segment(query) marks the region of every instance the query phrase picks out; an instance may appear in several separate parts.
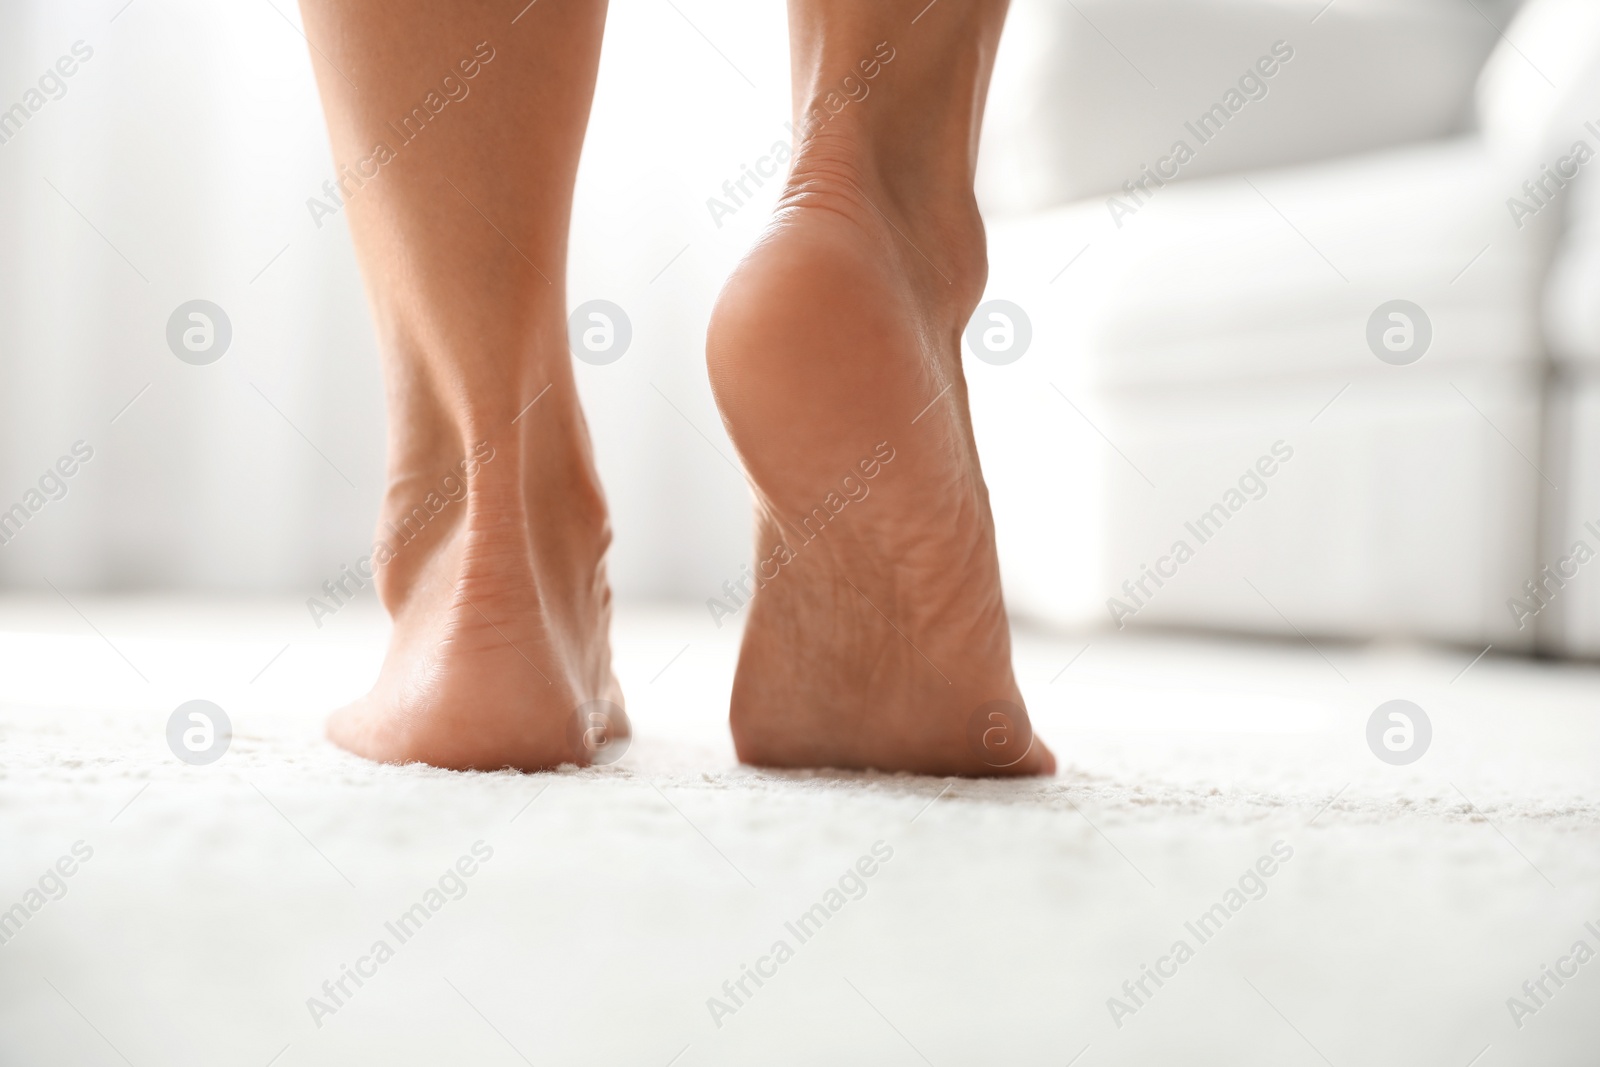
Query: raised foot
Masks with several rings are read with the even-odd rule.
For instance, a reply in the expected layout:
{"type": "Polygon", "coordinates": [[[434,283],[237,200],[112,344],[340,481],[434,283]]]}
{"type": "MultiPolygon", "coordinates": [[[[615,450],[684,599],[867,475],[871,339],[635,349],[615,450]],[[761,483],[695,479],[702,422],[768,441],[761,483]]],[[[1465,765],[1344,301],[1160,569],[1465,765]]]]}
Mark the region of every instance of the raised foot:
{"type": "Polygon", "coordinates": [[[1054,774],[1054,756],[1031,732],[1013,672],[988,498],[975,451],[960,364],[959,334],[981,295],[985,268],[981,226],[972,208],[889,219],[896,197],[845,167],[801,159],[768,232],[729,280],[716,306],[708,335],[708,364],[720,412],[758,492],[756,571],[729,716],[739,758],[765,766],[867,768],[944,775],[1054,774]]]}

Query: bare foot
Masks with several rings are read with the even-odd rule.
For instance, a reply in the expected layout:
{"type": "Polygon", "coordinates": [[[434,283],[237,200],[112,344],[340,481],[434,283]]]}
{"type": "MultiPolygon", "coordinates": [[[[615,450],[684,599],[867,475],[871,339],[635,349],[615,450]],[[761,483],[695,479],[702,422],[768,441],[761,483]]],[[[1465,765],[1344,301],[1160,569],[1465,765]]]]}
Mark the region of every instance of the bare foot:
{"type": "Polygon", "coordinates": [[[841,118],[801,147],[784,197],[764,237],[727,282],[712,317],[707,359],[718,406],[758,493],[757,573],[731,703],[732,734],[741,760],[765,766],[865,768],[963,775],[1054,773],[1054,757],[1031,733],[1013,675],[989,503],[975,448],[960,363],[960,333],[980,298],[987,270],[981,222],[970,199],[890,187],[841,118]]]}
{"type": "Polygon", "coordinates": [[[608,761],[620,754],[628,728],[608,655],[609,596],[603,567],[610,531],[572,376],[564,283],[572,192],[594,86],[606,9],[603,0],[530,6],[512,31],[494,0],[304,0],[302,10],[338,167],[337,197],[360,260],[377,332],[388,398],[389,476],[378,536],[395,556],[379,551],[378,591],[395,624],[380,676],[369,695],[333,714],[327,728],[331,740],[369,759],[462,768],[535,770],[570,762],[608,761]]]}
{"type": "Polygon", "coordinates": [[[610,596],[603,567],[610,529],[569,378],[511,426],[472,440],[461,449],[462,462],[440,468],[415,455],[400,458],[386,495],[378,536],[395,554],[378,572],[378,592],[395,625],[378,682],[366,697],[333,713],[327,725],[329,739],[360,756],[389,763],[423,762],[450,769],[543,769],[566,763],[608,762],[625,748],[630,730],[609,659],[610,596]]]}

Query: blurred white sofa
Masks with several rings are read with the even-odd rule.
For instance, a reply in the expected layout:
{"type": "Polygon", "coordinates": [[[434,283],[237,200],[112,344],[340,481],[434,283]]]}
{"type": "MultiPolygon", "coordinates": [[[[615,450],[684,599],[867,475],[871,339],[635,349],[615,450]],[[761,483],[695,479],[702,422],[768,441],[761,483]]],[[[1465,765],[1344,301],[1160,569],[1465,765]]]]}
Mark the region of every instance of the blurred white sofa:
{"type": "Polygon", "coordinates": [[[1581,140],[1600,150],[1600,98],[1591,82],[1600,56],[1600,6],[1584,0],[1530,0],[1502,36],[1493,23],[1507,8],[1432,0],[1304,5],[1255,0],[1038,1],[1021,7],[1011,80],[996,85],[1000,127],[986,143],[983,171],[991,227],[989,299],[1011,300],[1032,320],[1032,354],[1000,367],[969,359],[975,413],[995,498],[1009,598],[1019,612],[1066,624],[1203,626],[1269,634],[1418,638],[1592,655],[1600,651],[1600,560],[1535,602],[1525,585],[1569,552],[1587,520],[1600,521],[1600,211],[1570,213],[1588,173],[1539,204],[1523,189],[1581,140]],[[1402,365],[1380,359],[1367,337],[1375,311],[1397,299],[1421,307],[1432,337],[1419,360],[1402,365]],[[1099,469],[1061,463],[1068,491],[1047,502],[1036,477],[1040,451],[1090,449],[1099,469]],[[1098,578],[1075,581],[1058,558],[1063,545],[1098,558],[1098,578]],[[1103,501],[1106,519],[1097,536],[1078,530],[1073,498],[1103,501]],[[1195,125],[1214,103],[1236,106],[1219,130],[1195,125]],[[1170,150],[1181,138],[1194,156],[1179,169],[1170,150]],[[1510,196],[1539,209],[1513,218],[1510,196]],[[1517,616],[1506,603],[1516,597],[1537,610],[1517,616]],[[1145,167],[1180,175],[1158,185],[1145,167]],[[1036,418],[1075,428],[1040,432],[1036,418]]]}

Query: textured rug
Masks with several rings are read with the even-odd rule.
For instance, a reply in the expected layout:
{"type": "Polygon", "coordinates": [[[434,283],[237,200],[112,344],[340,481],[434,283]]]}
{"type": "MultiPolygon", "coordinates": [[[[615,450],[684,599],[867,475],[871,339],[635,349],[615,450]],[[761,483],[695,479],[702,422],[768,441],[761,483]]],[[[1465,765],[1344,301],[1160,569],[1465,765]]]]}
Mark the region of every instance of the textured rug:
{"type": "Polygon", "coordinates": [[[618,666],[639,736],[616,765],[532,775],[371,766],[321,740],[321,715],[369,683],[382,651],[383,622],[360,602],[314,628],[301,604],[74,600],[0,602],[0,1064],[678,1064],[1076,1064],[1591,1065],[1600,1039],[1600,671],[1451,650],[1250,643],[1176,636],[1018,635],[1017,667],[1038,727],[1063,764],[1054,780],[1002,782],[831,772],[775,774],[738,766],[723,726],[738,633],[695,608],[623,609],[616,627],[618,666]],[[1432,726],[1424,755],[1405,766],[1381,760],[1367,738],[1375,708],[1394,698],[1415,702],[1432,726]],[[180,762],[168,737],[174,710],[189,700],[213,701],[231,721],[231,740],[214,763],[180,762]]]}

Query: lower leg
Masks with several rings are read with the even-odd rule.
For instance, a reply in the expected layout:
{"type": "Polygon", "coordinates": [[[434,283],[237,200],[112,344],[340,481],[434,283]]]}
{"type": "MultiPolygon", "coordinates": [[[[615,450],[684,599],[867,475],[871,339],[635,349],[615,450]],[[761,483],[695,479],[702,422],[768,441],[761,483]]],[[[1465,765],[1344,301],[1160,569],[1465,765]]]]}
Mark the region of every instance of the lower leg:
{"type": "Polygon", "coordinates": [[[891,5],[862,5],[843,0],[790,0],[792,92],[800,141],[790,191],[826,190],[838,180],[873,198],[870,207],[902,228],[901,252],[909,253],[909,277],[945,285],[951,313],[964,312],[980,298],[986,272],[982,228],[973,191],[981,118],[1008,0],[979,0],[958,4],[942,0],[901,0],[891,5]]]}
{"type": "Polygon", "coordinates": [[[1005,2],[863,5],[840,0],[790,0],[797,145],[791,176],[767,234],[731,277],[718,303],[708,337],[708,363],[723,418],[758,490],[757,593],[750,607],[730,718],[741,757],[756,764],[902,768],[931,773],[1050,773],[1055,760],[1031,735],[1012,670],[988,498],[977,459],[960,365],[960,335],[982,294],[986,271],[983,232],[972,189],[979,123],[1005,2]]]}
{"type": "Polygon", "coordinates": [[[365,278],[382,350],[389,408],[389,472],[375,551],[376,585],[395,626],[380,678],[369,696],[335,714],[328,729],[335,742],[374,759],[465,768],[544,767],[585,758],[576,709],[593,700],[620,702],[608,654],[609,596],[604,574],[608,522],[571,373],[565,322],[565,256],[572,187],[592,93],[605,10],[603,0],[536,6],[512,25],[502,5],[470,0],[443,5],[413,0],[303,0],[333,144],[341,197],[365,278]]]}

